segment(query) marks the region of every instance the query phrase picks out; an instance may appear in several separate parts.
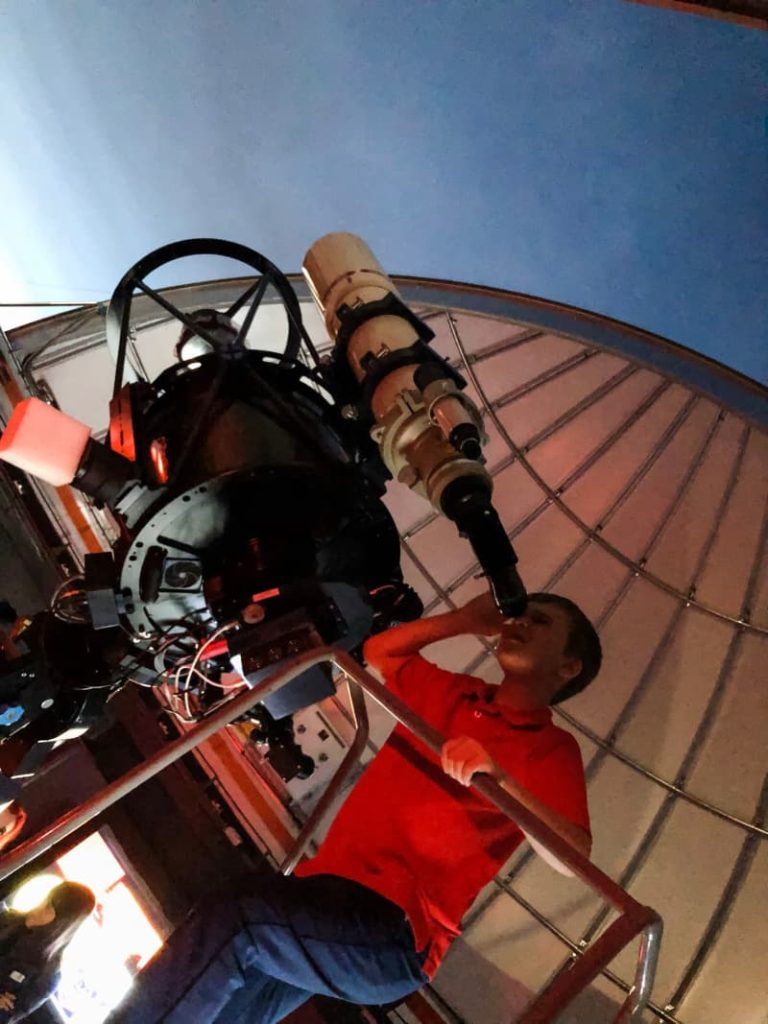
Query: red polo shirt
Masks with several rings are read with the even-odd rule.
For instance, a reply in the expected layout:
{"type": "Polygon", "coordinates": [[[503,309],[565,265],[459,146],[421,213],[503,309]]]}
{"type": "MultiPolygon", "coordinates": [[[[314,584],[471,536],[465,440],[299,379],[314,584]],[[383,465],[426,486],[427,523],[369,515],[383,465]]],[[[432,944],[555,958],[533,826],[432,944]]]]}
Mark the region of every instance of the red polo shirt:
{"type": "MultiPolygon", "coordinates": [[[[424,970],[431,978],[451,943],[460,934],[460,921],[479,892],[500,870],[524,837],[519,828],[476,791],[460,785],[442,771],[440,760],[399,725],[345,801],[317,855],[296,868],[297,876],[332,874],[357,881],[402,907],[412,926],[418,951],[431,946],[424,970]]],[[[385,684],[447,739],[466,735],[477,739],[504,771],[551,808],[576,825],[590,830],[583,766],[577,740],[553,724],[550,709],[519,712],[493,702],[497,688],[471,676],[444,671],[417,655],[406,660],[395,674],[385,684]]]]}

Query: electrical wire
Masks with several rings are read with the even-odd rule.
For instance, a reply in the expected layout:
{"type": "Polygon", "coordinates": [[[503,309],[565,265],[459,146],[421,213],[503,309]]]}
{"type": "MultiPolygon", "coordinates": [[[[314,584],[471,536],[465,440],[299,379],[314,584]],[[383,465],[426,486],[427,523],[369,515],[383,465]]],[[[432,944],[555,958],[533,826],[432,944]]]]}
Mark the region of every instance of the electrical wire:
{"type": "Polygon", "coordinates": [[[203,696],[208,686],[218,687],[226,693],[243,687],[245,682],[228,685],[214,679],[200,668],[199,664],[206,652],[221,635],[239,625],[237,619],[220,627],[199,643],[193,654],[187,651],[169,667],[165,656],[172,646],[179,646],[183,649],[183,641],[193,635],[190,630],[168,637],[155,653],[155,665],[158,670],[157,679],[165,675],[165,681],[161,688],[167,700],[169,712],[181,720],[190,724],[201,718],[200,713],[193,712],[190,698],[194,689],[192,680],[197,679],[204,685],[199,697],[203,696]],[[181,714],[174,706],[175,700],[183,700],[185,714],[181,714]]]}
{"type": "Polygon", "coordinates": [[[188,724],[194,724],[195,720],[191,715],[191,711],[190,709],[189,717],[176,710],[174,706],[174,698],[179,696],[176,694],[175,696],[168,686],[168,682],[166,682],[161,689],[165,694],[167,702],[167,709],[169,713],[178,719],[188,724]]]}
{"type": "Polygon", "coordinates": [[[192,661],[187,677],[187,686],[184,688],[188,690],[192,675],[196,668],[205,651],[210,647],[212,643],[225,633],[235,628],[240,624],[235,619],[234,621],[226,623],[213,632],[199,647],[192,661]]]}
{"type": "MultiPolygon", "coordinates": [[[[233,691],[244,689],[248,683],[244,680],[230,685],[224,684],[212,679],[198,669],[191,669],[190,662],[186,661],[179,664],[173,673],[173,689],[169,690],[167,686],[165,691],[168,695],[183,699],[188,720],[193,721],[208,714],[227,700],[233,691]],[[191,676],[195,676],[201,680],[205,688],[209,685],[221,689],[227,696],[210,707],[201,715],[194,715],[190,701],[190,696],[194,692],[191,676]],[[186,668],[187,674],[184,687],[179,686],[179,676],[186,668]]],[[[200,697],[206,692],[204,688],[200,697]]]]}
{"type": "MultiPolygon", "coordinates": [[[[165,652],[182,638],[190,634],[185,633],[168,636],[168,629],[158,635],[156,639],[161,641],[159,649],[154,653],[156,673],[148,683],[141,683],[131,677],[133,672],[144,664],[142,657],[138,655],[131,659],[122,675],[114,681],[114,686],[118,688],[127,682],[132,682],[137,685],[153,687],[159,679],[166,675],[169,670],[163,659],[158,666],[158,658],[164,659],[165,652]]],[[[147,653],[142,650],[142,654],[147,653]]]]}
{"type": "Polygon", "coordinates": [[[193,674],[200,679],[206,684],[225,691],[230,691],[240,689],[247,684],[243,679],[235,683],[227,684],[214,680],[197,668],[193,670],[193,674]]]}
{"type": "Polygon", "coordinates": [[[65,587],[70,586],[74,583],[79,582],[85,583],[82,575],[75,575],[63,580],[55,590],[50,603],[54,604],[61,594],[65,587]]]}
{"type": "MultiPolygon", "coordinates": [[[[110,700],[127,682],[150,690],[156,688],[159,680],[165,679],[160,688],[166,697],[169,713],[188,724],[192,724],[230,699],[231,693],[248,685],[245,680],[227,684],[213,678],[199,666],[206,652],[221,636],[240,625],[237,620],[226,623],[205,638],[199,639],[189,626],[201,624],[188,618],[173,621],[164,629],[159,629],[158,624],[153,622],[156,630],[149,649],[143,649],[121,666],[122,674],[102,686],[78,687],[78,690],[111,689],[110,700]],[[203,712],[193,710],[190,699],[196,679],[203,687],[199,694],[201,698],[209,686],[222,690],[225,696],[203,712]],[[146,682],[132,677],[136,670],[146,664],[146,655],[154,658],[155,675],[146,682]],[[174,704],[183,699],[185,714],[181,713],[174,704]],[[179,653],[174,655],[173,648],[177,648],[179,653]],[[196,645],[190,647],[190,640],[196,645]]],[[[51,612],[62,621],[80,625],[86,619],[72,614],[63,603],[76,597],[85,600],[84,579],[79,575],[64,580],[57,588],[51,600],[51,612]]],[[[134,638],[123,625],[123,632],[134,638]]]]}
{"type": "Polygon", "coordinates": [[[49,607],[52,614],[60,620],[72,624],[82,624],[87,622],[87,599],[84,587],[84,578],[79,575],[67,578],[59,584],[51,599],[49,607]],[[76,607],[74,611],[61,606],[69,598],[78,598],[79,607],[76,607]]]}

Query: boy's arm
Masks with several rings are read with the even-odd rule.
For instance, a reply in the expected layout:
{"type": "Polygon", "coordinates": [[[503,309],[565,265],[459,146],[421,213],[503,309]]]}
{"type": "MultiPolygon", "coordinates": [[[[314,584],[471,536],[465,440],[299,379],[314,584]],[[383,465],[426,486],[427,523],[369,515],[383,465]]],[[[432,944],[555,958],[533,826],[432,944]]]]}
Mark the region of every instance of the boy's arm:
{"type": "MultiPolygon", "coordinates": [[[[589,859],[591,853],[592,839],[587,831],[571,822],[550,808],[518,783],[515,779],[499,770],[495,777],[500,786],[539,818],[563,839],[585,857],[589,859]]],[[[547,863],[561,874],[572,877],[573,873],[571,869],[557,859],[555,855],[526,832],[526,837],[534,849],[547,863]]]]}
{"type": "MultiPolygon", "coordinates": [[[[584,856],[590,858],[592,841],[589,833],[554,810],[519,783],[502,769],[478,741],[470,737],[463,736],[447,740],[442,748],[442,766],[448,775],[463,785],[470,785],[473,775],[479,772],[488,774],[505,790],[539,818],[563,839],[584,856]]],[[[526,832],[526,837],[539,855],[561,874],[572,876],[573,872],[540,843],[526,832]]]]}
{"type": "Polygon", "coordinates": [[[364,655],[368,664],[377,669],[386,679],[394,674],[408,658],[416,654],[426,646],[441,640],[464,634],[492,636],[500,633],[503,621],[489,594],[482,594],[460,609],[400,625],[369,638],[364,645],[364,655]]]}

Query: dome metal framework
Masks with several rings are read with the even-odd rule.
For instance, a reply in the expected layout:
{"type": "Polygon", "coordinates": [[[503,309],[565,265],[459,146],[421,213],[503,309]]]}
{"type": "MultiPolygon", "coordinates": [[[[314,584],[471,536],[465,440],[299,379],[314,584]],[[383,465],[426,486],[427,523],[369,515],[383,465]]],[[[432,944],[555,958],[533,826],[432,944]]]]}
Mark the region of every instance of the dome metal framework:
{"type": "MultiPolygon", "coordinates": [[[[766,1024],[768,931],[763,906],[768,884],[768,811],[766,659],[768,652],[768,393],[764,388],[671,342],[589,313],[511,293],[445,282],[395,278],[404,299],[436,332],[435,346],[463,373],[482,412],[490,439],[486,452],[498,509],[518,552],[528,590],[553,590],[577,601],[598,626],[606,656],[600,677],[588,690],[555,710],[559,720],[580,742],[588,778],[594,837],[593,860],[639,900],[658,908],[665,918],[665,935],[649,1019],[684,1024],[766,1024]]],[[[478,899],[434,984],[431,999],[446,1020],[482,1024],[506,1021],[601,932],[609,919],[606,908],[575,881],[560,877],[524,847],[478,899]]],[[[64,409],[103,430],[113,365],[104,340],[103,307],[89,307],[13,331],[9,341],[31,388],[47,387],[64,409]]],[[[461,604],[484,586],[468,547],[456,538],[453,527],[405,488],[393,487],[386,498],[401,531],[404,573],[431,612],[461,604]]],[[[612,1021],[634,973],[627,953],[561,1019],[570,1023],[612,1021]]],[[[140,297],[133,360],[154,376],[169,361],[175,335],[161,309],[140,297]]],[[[499,677],[489,644],[465,636],[429,651],[440,663],[494,680],[499,677]]],[[[231,279],[167,290],[180,309],[227,305],[249,282],[231,279]]],[[[329,343],[301,279],[293,278],[310,334],[320,349],[329,343]]],[[[267,310],[252,326],[248,344],[266,348],[276,325],[267,310]]]]}

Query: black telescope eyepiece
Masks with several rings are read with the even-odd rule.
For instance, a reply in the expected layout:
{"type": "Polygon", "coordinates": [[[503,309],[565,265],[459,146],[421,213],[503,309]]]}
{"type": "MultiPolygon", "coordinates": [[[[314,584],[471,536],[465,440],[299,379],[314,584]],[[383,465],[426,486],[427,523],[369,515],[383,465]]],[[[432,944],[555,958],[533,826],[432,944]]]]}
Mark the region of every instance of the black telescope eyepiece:
{"type": "Polygon", "coordinates": [[[455,522],[461,535],[467,538],[489,583],[497,608],[506,619],[524,614],[527,604],[527,596],[524,585],[516,569],[517,556],[497,513],[492,504],[490,489],[480,476],[467,476],[455,480],[447,485],[441,497],[441,507],[447,517],[455,522]]]}

